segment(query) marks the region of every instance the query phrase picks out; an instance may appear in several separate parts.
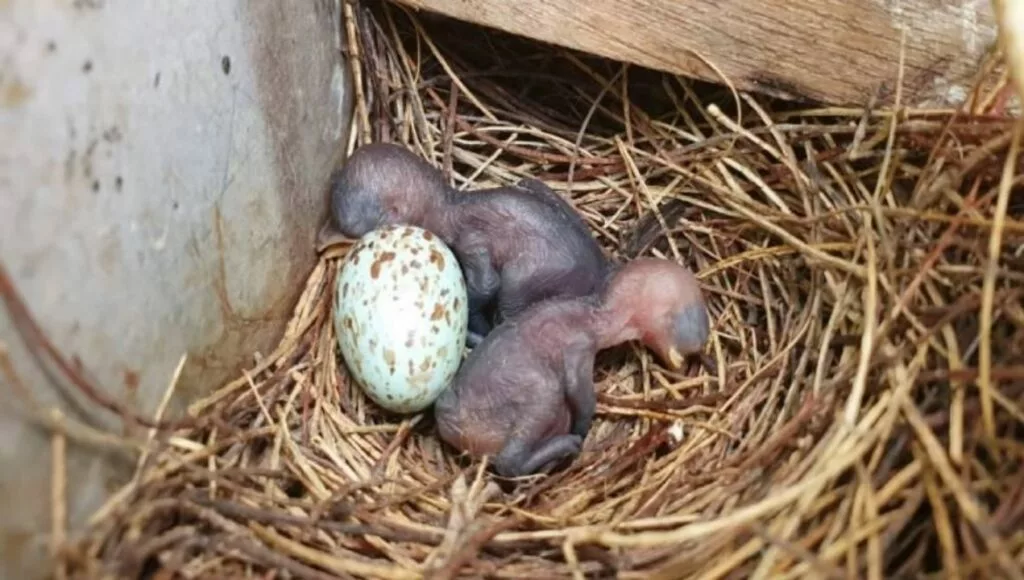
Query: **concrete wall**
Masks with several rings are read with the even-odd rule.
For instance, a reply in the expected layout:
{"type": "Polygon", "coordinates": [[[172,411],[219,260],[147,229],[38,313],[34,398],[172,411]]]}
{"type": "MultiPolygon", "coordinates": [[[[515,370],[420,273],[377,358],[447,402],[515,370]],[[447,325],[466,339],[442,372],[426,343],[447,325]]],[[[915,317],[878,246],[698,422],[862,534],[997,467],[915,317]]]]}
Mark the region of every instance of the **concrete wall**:
{"type": "MultiPolygon", "coordinates": [[[[0,0],[0,258],[45,330],[64,354],[78,357],[90,376],[110,393],[152,414],[182,353],[191,359],[178,388],[178,406],[216,387],[250,361],[254,350],[267,353],[273,348],[314,260],[314,235],[326,215],[326,176],[347,138],[350,103],[349,82],[340,53],[343,42],[339,1],[279,2],[257,0],[0,0]]],[[[4,404],[0,408],[0,578],[30,579],[45,575],[50,524],[50,446],[48,433],[27,423],[9,383],[0,376],[4,404]]],[[[27,352],[5,309],[0,308],[0,342],[37,399],[81,420],[119,431],[122,423],[43,372],[27,352]]],[[[78,527],[135,466],[83,446],[69,446],[69,521],[78,527]]]]}

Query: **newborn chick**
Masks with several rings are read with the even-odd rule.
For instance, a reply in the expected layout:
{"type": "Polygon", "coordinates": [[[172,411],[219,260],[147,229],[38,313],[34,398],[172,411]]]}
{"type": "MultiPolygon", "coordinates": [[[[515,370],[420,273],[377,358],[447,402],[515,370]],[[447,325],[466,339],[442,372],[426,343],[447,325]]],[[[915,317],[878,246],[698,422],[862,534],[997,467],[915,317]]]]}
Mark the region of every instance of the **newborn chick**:
{"type": "Polygon", "coordinates": [[[339,233],[354,239],[384,225],[399,223],[419,226],[436,234],[453,250],[463,269],[468,291],[469,323],[468,345],[476,346],[499,321],[516,315],[534,303],[549,298],[592,295],[607,276],[609,263],[580,215],[556,193],[537,180],[525,179],[515,185],[461,194],[446,184],[440,171],[410,151],[394,144],[380,143],[359,147],[331,177],[332,218],[339,233]],[[493,316],[488,315],[489,308],[496,310],[493,316]]]}
{"type": "Polygon", "coordinates": [[[603,293],[589,297],[556,299],[542,302],[494,329],[469,355],[450,385],[435,402],[434,413],[440,437],[452,446],[474,456],[491,455],[496,472],[510,478],[552,468],[560,460],[578,455],[595,413],[596,397],[593,382],[593,366],[597,352],[630,340],[641,340],[672,368],[680,368],[687,354],[700,352],[709,334],[709,318],[696,278],[688,269],[666,259],[640,258],[616,269],[603,293]]]}

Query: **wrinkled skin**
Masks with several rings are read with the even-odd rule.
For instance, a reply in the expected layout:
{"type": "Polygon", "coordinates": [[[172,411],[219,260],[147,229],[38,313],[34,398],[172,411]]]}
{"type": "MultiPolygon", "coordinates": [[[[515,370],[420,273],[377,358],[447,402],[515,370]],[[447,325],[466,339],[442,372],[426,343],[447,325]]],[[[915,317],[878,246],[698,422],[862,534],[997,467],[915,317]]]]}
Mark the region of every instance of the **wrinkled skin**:
{"type": "Polygon", "coordinates": [[[446,184],[439,171],[407,149],[393,144],[377,143],[358,148],[331,178],[332,217],[338,234],[357,239],[372,230],[388,224],[402,223],[422,227],[438,235],[453,251],[461,264],[467,284],[470,315],[468,344],[474,347],[502,320],[516,316],[531,305],[549,298],[587,296],[599,290],[611,266],[581,217],[568,203],[538,180],[524,179],[515,185],[460,194],[446,184]]]}
{"type": "Polygon", "coordinates": [[[466,359],[450,385],[435,402],[434,413],[440,437],[450,445],[473,456],[491,455],[496,472],[510,478],[549,470],[562,461],[576,457],[591,426],[596,406],[593,373],[595,355],[602,350],[630,340],[641,340],[671,367],[680,368],[684,355],[701,352],[711,329],[706,309],[696,278],[686,269],[667,260],[644,258],[623,265],[612,275],[605,293],[588,297],[552,299],[536,305],[494,329],[466,359]]]}

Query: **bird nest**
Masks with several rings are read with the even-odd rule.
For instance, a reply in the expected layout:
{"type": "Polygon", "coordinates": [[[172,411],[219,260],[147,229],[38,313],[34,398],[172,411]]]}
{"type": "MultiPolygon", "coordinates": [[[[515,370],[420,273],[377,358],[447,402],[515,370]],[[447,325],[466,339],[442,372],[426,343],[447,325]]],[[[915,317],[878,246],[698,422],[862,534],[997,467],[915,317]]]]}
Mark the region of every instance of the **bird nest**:
{"type": "Polygon", "coordinates": [[[529,175],[543,180],[577,207],[601,244],[619,261],[646,254],[674,259],[698,272],[713,320],[707,354],[718,364],[668,372],[641,346],[630,344],[597,355],[598,414],[579,458],[561,472],[509,482],[494,476],[484,460],[470,463],[439,442],[429,413],[406,417],[382,413],[351,382],[337,352],[331,316],[333,282],[348,245],[324,248],[277,350],[189,410],[196,424],[154,439],[135,478],[102,509],[64,564],[71,575],[170,578],[451,578],[897,577],[931,571],[978,577],[1019,577],[1024,553],[1024,300],[1024,200],[1017,188],[1019,147],[1014,123],[1004,112],[1005,81],[985,91],[981,79],[1000,75],[998,54],[985,64],[967,105],[957,110],[917,110],[897,105],[890,109],[821,108],[772,100],[702,83],[540,44],[384,4],[366,8],[346,2],[344,18],[356,99],[351,143],[399,141],[433,162],[460,190],[507,184],[529,175]]]}

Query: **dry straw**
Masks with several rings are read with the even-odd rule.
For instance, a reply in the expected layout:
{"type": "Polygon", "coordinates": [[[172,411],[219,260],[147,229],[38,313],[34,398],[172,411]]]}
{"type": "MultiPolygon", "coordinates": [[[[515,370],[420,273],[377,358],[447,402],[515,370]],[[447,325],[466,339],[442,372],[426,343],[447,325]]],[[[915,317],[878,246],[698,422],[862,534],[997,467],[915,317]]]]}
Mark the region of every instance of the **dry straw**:
{"type": "MultiPolygon", "coordinates": [[[[352,386],[338,360],[330,317],[332,282],[346,246],[329,247],[313,272],[279,348],[237,379],[190,409],[200,423],[146,446],[137,476],[94,517],[88,535],[65,553],[69,576],[156,574],[153,578],[550,578],[884,578],[931,572],[944,577],[1020,577],[1024,556],[1024,203],[1019,188],[1019,136],[1004,111],[1006,76],[992,91],[977,89],[962,110],[917,110],[899,106],[901,77],[888,88],[898,106],[885,110],[800,107],[565,51],[384,5],[370,9],[345,2],[348,56],[358,84],[352,145],[381,140],[402,142],[429,159],[464,190],[536,176],[572,200],[604,246],[620,260],[641,254],[671,257],[699,271],[715,322],[709,349],[718,371],[666,372],[639,346],[601,353],[597,367],[599,415],[580,458],[566,471],[509,485],[440,445],[428,417],[385,417],[352,386]]],[[[993,54],[977,81],[1001,75],[1000,56],[993,54]]]]}

